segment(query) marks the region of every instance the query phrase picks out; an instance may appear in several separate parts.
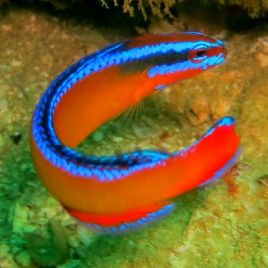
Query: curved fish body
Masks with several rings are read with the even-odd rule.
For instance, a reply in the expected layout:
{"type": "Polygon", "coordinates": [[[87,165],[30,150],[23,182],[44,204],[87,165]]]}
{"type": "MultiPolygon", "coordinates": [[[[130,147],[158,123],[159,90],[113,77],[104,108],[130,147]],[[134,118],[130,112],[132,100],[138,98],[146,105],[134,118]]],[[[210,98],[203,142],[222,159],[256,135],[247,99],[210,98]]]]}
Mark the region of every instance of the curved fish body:
{"type": "Polygon", "coordinates": [[[73,149],[100,125],[117,116],[129,107],[136,104],[145,97],[166,86],[179,80],[193,76],[223,62],[227,54],[222,41],[216,40],[197,32],[167,34],[141,36],[112,45],[83,58],[56,77],[45,91],[36,107],[33,115],[30,140],[33,161],[39,177],[44,185],[61,203],[72,216],[97,230],[108,232],[122,231],[134,228],[162,217],[170,212],[173,207],[170,199],[186,191],[220,177],[235,163],[239,153],[239,138],[234,129],[234,120],[230,117],[225,117],[216,122],[201,138],[184,150],[170,153],[152,150],[140,150],[119,155],[98,157],[79,153],[73,149]]]}

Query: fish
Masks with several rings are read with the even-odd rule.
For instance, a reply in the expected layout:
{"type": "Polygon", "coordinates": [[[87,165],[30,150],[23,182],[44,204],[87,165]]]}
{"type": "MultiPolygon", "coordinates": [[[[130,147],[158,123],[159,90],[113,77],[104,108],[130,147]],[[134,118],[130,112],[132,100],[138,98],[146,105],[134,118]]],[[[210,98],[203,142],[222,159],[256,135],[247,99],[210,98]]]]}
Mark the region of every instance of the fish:
{"type": "Polygon", "coordinates": [[[70,215],[93,230],[104,233],[117,233],[139,228],[162,218],[170,213],[174,208],[174,197],[199,186],[205,185],[222,177],[236,162],[240,153],[240,138],[235,129],[235,121],[230,115],[220,119],[196,141],[184,149],[169,153],[157,150],[138,150],[117,155],[99,156],[81,154],[75,149],[87,136],[104,123],[116,117],[130,107],[136,105],[144,98],[178,81],[189,78],[224,62],[227,54],[223,41],[217,40],[199,32],[176,32],[165,34],[155,34],[139,36],[110,45],[82,58],[59,74],[50,84],[42,95],[33,112],[30,134],[30,145],[32,158],[38,177],[46,188],[61,204],[70,215]]]}

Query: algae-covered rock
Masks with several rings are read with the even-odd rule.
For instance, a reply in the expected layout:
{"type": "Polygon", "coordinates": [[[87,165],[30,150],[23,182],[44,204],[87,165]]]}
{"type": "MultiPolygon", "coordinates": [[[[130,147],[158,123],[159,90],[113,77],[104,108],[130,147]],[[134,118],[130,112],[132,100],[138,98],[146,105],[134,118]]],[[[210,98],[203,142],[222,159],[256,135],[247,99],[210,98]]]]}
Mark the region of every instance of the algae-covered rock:
{"type": "Polygon", "coordinates": [[[18,264],[22,267],[30,267],[32,265],[31,258],[28,251],[24,250],[25,251],[22,251],[16,255],[15,259],[18,264]]]}
{"type": "Polygon", "coordinates": [[[19,267],[14,260],[9,246],[5,244],[0,244],[0,267],[6,267],[19,268],[19,267]]]}
{"type": "MultiPolygon", "coordinates": [[[[172,9],[177,8],[179,10],[182,4],[188,8],[188,9],[196,6],[196,1],[186,0],[182,1],[168,0],[158,0],[148,1],[134,0],[136,1],[129,0],[125,0],[121,5],[122,10],[130,15],[134,15],[136,11],[140,11],[145,19],[149,16],[154,15],[154,16],[163,17],[164,15],[168,15],[172,17],[172,9]]],[[[268,2],[265,0],[254,1],[254,0],[250,1],[246,0],[218,0],[208,1],[202,0],[204,1],[199,1],[200,3],[208,6],[216,4],[227,6],[238,6],[247,11],[251,17],[257,17],[262,16],[264,12],[268,10],[268,2]]],[[[106,0],[98,0],[106,6],[112,5],[112,1],[116,5],[118,5],[118,1],[106,0]]]]}
{"type": "Polygon", "coordinates": [[[28,250],[30,256],[38,266],[45,267],[53,267],[62,263],[66,258],[68,254],[68,249],[66,237],[64,231],[57,221],[51,219],[47,227],[46,233],[41,234],[36,232],[31,233],[26,235],[26,246],[28,250]]]}
{"type": "MultiPolygon", "coordinates": [[[[174,16],[174,10],[183,10],[186,6],[186,10],[192,7],[196,7],[196,1],[190,0],[177,1],[175,0],[155,0],[151,1],[135,0],[126,0],[122,1],[114,0],[97,0],[98,6],[107,9],[114,7],[116,7],[120,9],[122,13],[126,13],[132,16],[136,16],[141,14],[145,20],[154,17],[154,16],[162,18],[162,17],[167,16],[171,18],[174,16]]],[[[257,1],[251,0],[215,0],[211,1],[201,0],[199,4],[208,6],[218,4],[218,5],[230,7],[235,6],[239,7],[247,12],[250,17],[262,17],[268,9],[268,0],[261,0],[257,1]]],[[[29,0],[24,3],[30,2],[35,3],[35,2],[43,4],[44,2],[52,5],[55,9],[60,11],[65,10],[71,10],[92,8],[96,8],[95,3],[90,3],[90,1],[84,0],[74,0],[70,1],[66,0],[29,0]]],[[[0,6],[5,4],[9,4],[12,0],[0,0],[0,6]]]]}
{"type": "Polygon", "coordinates": [[[56,267],[59,268],[86,268],[86,267],[82,262],[81,260],[75,259],[71,259],[65,263],[58,266],[56,267]]]}

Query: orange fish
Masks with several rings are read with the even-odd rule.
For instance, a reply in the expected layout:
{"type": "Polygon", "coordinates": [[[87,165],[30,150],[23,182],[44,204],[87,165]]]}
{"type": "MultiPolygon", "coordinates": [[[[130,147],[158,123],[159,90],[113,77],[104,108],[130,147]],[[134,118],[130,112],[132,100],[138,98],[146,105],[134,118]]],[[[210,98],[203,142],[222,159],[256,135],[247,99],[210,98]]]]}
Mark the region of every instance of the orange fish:
{"type": "Polygon", "coordinates": [[[160,218],[169,213],[173,207],[172,198],[199,185],[203,185],[220,177],[233,166],[239,155],[239,138],[234,129],[234,120],[230,117],[225,117],[216,122],[201,138],[184,150],[170,153],[152,150],[140,150],[119,155],[98,157],[79,153],[73,149],[100,125],[117,116],[129,107],[135,105],[145,97],[176,81],[190,77],[219,64],[225,60],[226,52],[223,42],[197,32],[165,34],[141,36],[112,45],[83,58],[57,76],[44,93],[36,107],[33,115],[30,140],[33,161],[39,177],[47,188],[61,203],[72,216],[96,230],[104,232],[118,232],[135,228],[160,218]]]}

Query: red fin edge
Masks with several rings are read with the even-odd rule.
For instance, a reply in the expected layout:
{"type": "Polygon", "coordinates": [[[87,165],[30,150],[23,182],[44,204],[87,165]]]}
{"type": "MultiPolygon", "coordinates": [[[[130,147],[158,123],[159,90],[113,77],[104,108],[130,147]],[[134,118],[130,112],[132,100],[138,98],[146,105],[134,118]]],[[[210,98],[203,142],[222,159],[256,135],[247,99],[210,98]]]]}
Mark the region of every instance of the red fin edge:
{"type": "Polygon", "coordinates": [[[120,225],[124,223],[129,223],[137,221],[142,218],[146,218],[149,214],[159,210],[170,203],[164,202],[160,204],[156,204],[134,210],[129,211],[115,214],[99,214],[79,211],[69,208],[65,208],[70,215],[75,218],[84,223],[89,224],[95,224],[99,225],[103,227],[109,227],[116,226],[120,225]]]}

